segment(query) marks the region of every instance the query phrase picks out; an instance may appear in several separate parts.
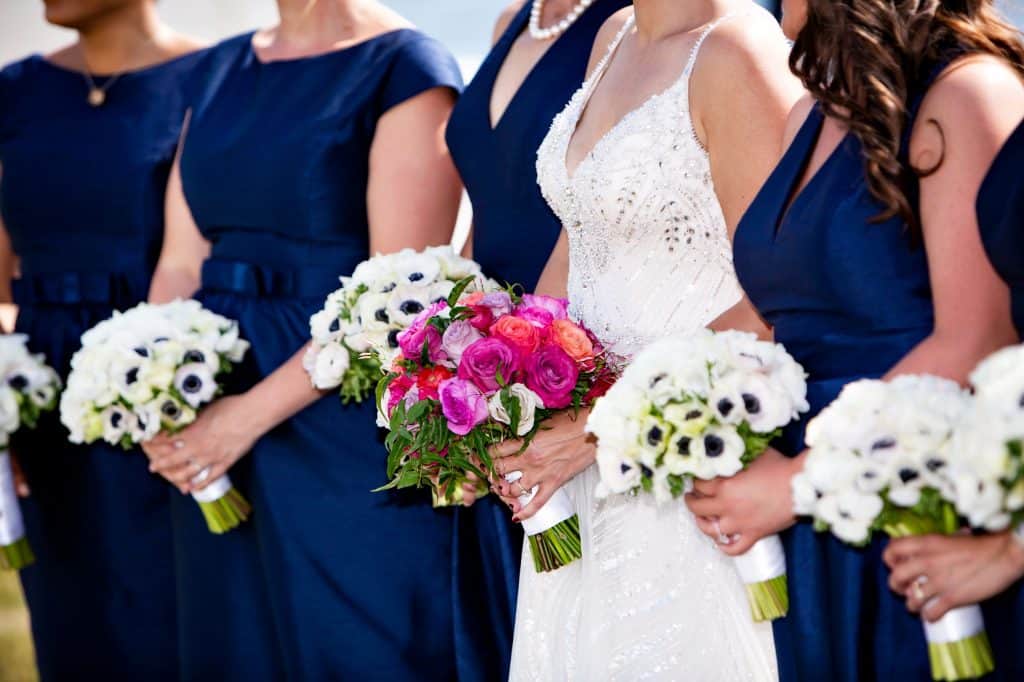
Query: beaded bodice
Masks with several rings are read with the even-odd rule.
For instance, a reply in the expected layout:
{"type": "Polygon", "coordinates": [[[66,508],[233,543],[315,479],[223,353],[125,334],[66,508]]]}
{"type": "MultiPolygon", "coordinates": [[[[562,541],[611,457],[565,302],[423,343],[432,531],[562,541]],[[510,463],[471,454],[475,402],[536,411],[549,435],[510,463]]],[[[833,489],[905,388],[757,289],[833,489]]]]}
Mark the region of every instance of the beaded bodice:
{"type": "Polygon", "coordinates": [[[732,252],[724,216],[713,186],[709,156],[695,133],[689,110],[689,79],[703,41],[718,22],[710,24],[697,39],[680,79],[625,116],[595,146],[570,176],[566,163],[566,153],[581,116],[622,40],[634,26],[631,17],[611,44],[606,55],[555,121],[538,152],[537,171],[542,192],[568,233],[570,255],[568,290],[572,314],[595,332],[615,352],[629,355],[654,339],[703,327],[738,301],[741,294],[732,263],[732,252]]]}

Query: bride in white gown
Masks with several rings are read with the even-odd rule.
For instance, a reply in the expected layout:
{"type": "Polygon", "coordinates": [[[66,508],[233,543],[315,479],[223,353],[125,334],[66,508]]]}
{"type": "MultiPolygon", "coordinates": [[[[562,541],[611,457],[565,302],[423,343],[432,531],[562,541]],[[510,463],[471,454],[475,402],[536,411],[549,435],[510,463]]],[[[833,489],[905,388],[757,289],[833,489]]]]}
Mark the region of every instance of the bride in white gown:
{"type": "MultiPolygon", "coordinates": [[[[732,265],[730,231],[779,157],[787,111],[800,93],[785,64],[788,49],[772,17],[746,0],[637,0],[634,7],[613,18],[598,37],[591,76],[555,121],[538,154],[538,177],[544,195],[566,228],[539,287],[545,293],[568,293],[572,314],[591,328],[616,354],[628,356],[652,340],[710,325],[764,330],[740,290],[732,265]]],[[[537,439],[526,455],[501,461],[505,472],[521,468],[527,488],[540,484],[539,504],[563,482],[575,503],[581,522],[584,558],[553,573],[536,574],[526,548],[522,568],[511,677],[515,681],[693,680],[698,682],[778,679],[770,625],[752,623],[744,589],[731,562],[701,533],[682,501],[658,507],[650,495],[595,501],[596,470],[592,446],[581,436],[581,424],[565,421],[537,439]],[[557,479],[566,466],[530,465],[564,457],[569,443],[579,474],[567,482],[557,479]]],[[[514,497],[522,488],[503,485],[503,497],[523,516],[514,497]]]]}

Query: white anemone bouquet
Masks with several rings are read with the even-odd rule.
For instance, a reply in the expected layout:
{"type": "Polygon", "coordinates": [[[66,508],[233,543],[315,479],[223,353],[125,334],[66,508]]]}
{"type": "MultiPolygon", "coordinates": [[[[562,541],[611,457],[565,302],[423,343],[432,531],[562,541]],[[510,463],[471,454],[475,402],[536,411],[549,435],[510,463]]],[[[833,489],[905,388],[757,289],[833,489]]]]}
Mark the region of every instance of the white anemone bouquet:
{"type": "Polygon", "coordinates": [[[398,335],[432,304],[446,300],[458,283],[467,278],[483,279],[479,265],[456,254],[450,246],[428,248],[419,252],[409,249],[392,254],[375,256],[359,264],[350,277],[341,277],[342,287],[328,295],[323,308],[310,318],[312,342],[304,357],[304,366],[310,375],[313,386],[322,390],[339,388],[343,402],[360,402],[372,395],[382,375],[382,367],[388,367],[399,352],[398,335]]]}
{"type": "Polygon", "coordinates": [[[971,410],[954,437],[954,449],[964,455],[956,462],[954,479],[957,509],[972,527],[989,531],[1001,531],[1012,525],[1024,522],[1024,346],[1014,346],[995,353],[979,365],[970,378],[975,390],[975,400],[971,410]]]}
{"type": "MultiPolygon", "coordinates": [[[[203,308],[198,302],[177,300],[163,305],[141,304],[100,323],[82,335],[82,347],[72,358],[70,375],[60,403],[61,420],[70,432],[70,440],[75,443],[90,443],[100,440],[128,449],[163,432],[175,433],[194,421],[199,409],[213,400],[220,390],[219,379],[242,360],[250,344],[240,338],[237,323],[203,308]]],[[[226,474],[193,494],[200,506],[210,530],[217,534],[229,531],[248,518],[251,508],[226,474]]],[[[201,483],[203,471],[195,479],[201,483]]]]}
{"type": "MultiPolygon", "coordinates": [[[[755,335],[733,331],[718,333],[703,331],[688,337],[667,339],[656,342],[639,353],[604,398],[596,403],[586,428],[598,438],[597,462],[600,470],[599,497],[642,490],[653,493],[660,502],[685,494],[692,480],[734,476],[761,455],[783,427],[809,408],[806,399],[806,376],[801,366],[779,345],[758,340],[755,335]]],[[[788,611],[785,559],[780,539],[772,535],[759,541],[745,554],[736,558],[736,565],[747,588],[753,618],[758,621],[778,619],[788,611]]]]}
{"type": "MultiPolygon", "coordinates": [[[[930,376],[901,376],[890,382],[867,380],[847,384],[837,399],[807,426],[806,440],[809,450],[803,472],[793,479],[795,512],[813,518],[817,530],[830,530],[838,539],[858,547],[866,544],[877,530],[893,537],[938,533],[953,534],[961,525],[954,505],[960,485],[957,480],[963,459],[974,455],[953,447],[955,429],[970,408],[970,396],[954,382],[930,376]]],[[[933,677],[937,680],[969,679],[986,674],[994,668],[991,651],[978,605],[954,609],[936,623],[924,623],[933,677]]]]}
{"type": "Polygon", "coordinates": [[[8,451],[9,437],[23,427],[34,429],[42,412],[54,410],[61,385],[57,373],[45,363],[44,355],[31,355],[27,348],[27,337],[20,334],[0,334],[0,423],[0,568],[18,570],[33,563],[34,556],[25,534],[23,519],[17,499],[10,456],[8,451]]]}

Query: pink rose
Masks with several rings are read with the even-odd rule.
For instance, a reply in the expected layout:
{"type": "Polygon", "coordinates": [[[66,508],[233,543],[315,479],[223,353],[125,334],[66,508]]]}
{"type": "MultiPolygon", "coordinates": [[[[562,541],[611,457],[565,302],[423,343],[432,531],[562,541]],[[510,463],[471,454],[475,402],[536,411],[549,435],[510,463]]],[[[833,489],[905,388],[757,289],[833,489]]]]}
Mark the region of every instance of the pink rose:
{"type": "Polygon", "coordinates": [[[511,383],[520,366],[520,358],[518,352],[506,342],[498,338],[483,338],[468,346],[463,353],[458,369],[458,375],[461,379],[472,381],[480,388],[489,393],[496,391],[501,387],[497,378],[499,371],[506,383],[511,383]]]}
{"type": "Polygon", "coordinates": [[[516,309],[514,314],[516,318],[522,319],[529,322],[538,329],[545,330],[556,320],[551,312],[541,307],[525,307],[521,306],[516,309]]]}
{"type": "Polygon", "coordinates": [[[576,363],[567,353],[557,346],[546,345],[526,359],[525,384],[539,396],[548,409],[560,409],[568,407],[572,402],[572,393],[576,386],[579,376],[579,370],[576,363]]]}
{"type": "Polygon", "coordinates": [[[467,320],[459,320],[452,323],[445,332],[442,338],[442,348],[451,360],[455,363],[459,363],[466,348],[484,336],[467,320]]]}
{"type": "Polygon", "coordinates": [[[539,329],[529,321],[511,315],[507,315],[500,318],[490,329],[492,337],[500,339],[517,350],[521,356],[525,357],[531,354],[539,347],[541,339],[539,329]]]}
{"type": "Polygon", "coordinates": [[[429,320],[447,307],[446,302],[438,302],[431,305],[417,316],[408,328],[399,333],[398,338],[399,347],[405,357],[417,363],[421,363],[425,348],[430,363],[440,363],[447,357],[442,348],[442,340],[441,333],[432,325],[428,324],[429,320]]]}
{"type": "Polygon", "coordinates": [[[440,383],[439,390],[439,396],[443,413],[448,423],[449,430],[458,435],[466,435],[475,427],[485,421],[488,417],[487,399],[480,390],[471,382],[456,378],[451,378],[440,383]]]}
{"type": "Polygon", "coordinates": [[[539,308],[544,310],[551,314],[552,318],[556,320],[568,318],[568,300],[548,296],[527,294],[522,297],[520,308],[539,308]]]}
{"type": "MultiPolygon", "coordinates": [[[[386,411],[389,418],[396,406],[406,398],[411,393],[418,394],[418,391],[412,391],[416,386],[415,379],[405,374],[394,378],[388,386],[386,411]]],[[[414,399],[419,396],[413,395],[414,399]]]]}

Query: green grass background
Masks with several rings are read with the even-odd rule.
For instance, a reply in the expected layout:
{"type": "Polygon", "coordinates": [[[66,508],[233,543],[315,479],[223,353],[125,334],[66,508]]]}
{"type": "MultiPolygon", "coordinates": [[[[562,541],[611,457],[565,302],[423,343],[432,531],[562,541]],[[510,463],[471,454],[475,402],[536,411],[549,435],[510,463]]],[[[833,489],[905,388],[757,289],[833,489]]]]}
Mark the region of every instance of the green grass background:
{"type": "Polygon", "coordinates": [[[37,682],[38,678],[35,669],[34,656],[29,631],[28,614],[24,607],[20,583],[15,572],[7,571],[0,571],[0,682],[37,682]]]}

